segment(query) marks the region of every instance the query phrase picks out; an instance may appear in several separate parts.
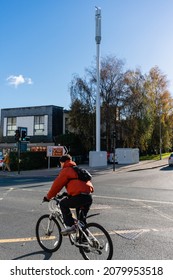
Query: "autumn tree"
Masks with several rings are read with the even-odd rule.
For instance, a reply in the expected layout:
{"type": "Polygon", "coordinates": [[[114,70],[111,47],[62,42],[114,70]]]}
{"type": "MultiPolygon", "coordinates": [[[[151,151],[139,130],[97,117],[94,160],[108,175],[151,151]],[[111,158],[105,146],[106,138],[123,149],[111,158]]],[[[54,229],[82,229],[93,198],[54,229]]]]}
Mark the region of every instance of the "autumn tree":
{"type": "Polygon", "coordinates": [[[171,96],[168,90],[168,81],[166,75],[164,75],[158,67],[159,66],[154,66],[150,71],[148,75],[146,75],[145,89],[147,94],[148,101],[147,106],[150,116],[152,122],[150,142],[150,150],[156,153],[160,153],[159,152],[161,144],[163,150],[167,150],[171,149],[172,145],[172,115],[173,101],[171,96]]]}
{"type": "Polygon", "coordinates": [[[123,146],[130,147],[138,147],[141,152],[147,149],[147,143],[150,138],[150,118],[149,113],[147,107],[147,102],[148,102],[144,86],[145,82],[145,78],[140,69],[136,69],[135,71],[129,69],[124,75],[124,82],[126,86],[127,96],[123,109],[122,127],[123,133],[123,146]]]}
{"type": "MultiPolygon", "coordinates": [[[[108,56],[101,59],[100,76],[101,119],[101,149],[111,151],[113,139],[111,137],[114,130],[116,133],[116,147],[138,147],[142,153],[151,152],[159,153],[160,143],[160,138],[162,138],[162,148],[166,151],[172,148],[173,134],[172,125],[173,115],[172,111],[173,105],[173,100],[167,88],[168,83],[166,76],[161,73],[160,69],[156,66],[151,69],[148,74],[142,74],[140,69],[124,71],[124,62],[113,56],[108,56]]],[[[70,118],[71,122],[70,124],[75,130],[82,141],[87,151],[95,149],[95,135],[96,95],[97,73],[95,67],[86,68],[86,77],[82,78],[76,75],[71,82],[70,87],[71,99],[70,118]]]]}

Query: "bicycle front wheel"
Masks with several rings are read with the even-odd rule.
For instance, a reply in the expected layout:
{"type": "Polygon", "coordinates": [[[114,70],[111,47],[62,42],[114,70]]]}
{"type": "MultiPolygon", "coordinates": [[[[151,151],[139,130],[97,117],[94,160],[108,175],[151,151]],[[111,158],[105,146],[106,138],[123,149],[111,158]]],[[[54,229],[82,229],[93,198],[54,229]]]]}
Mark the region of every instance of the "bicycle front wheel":
{"type": "Polygon", "coordinates": [[[90,223],[86,225],[86,226],[83,230],[84,233],[80,233],[80,242],[82,246],[79,248],[80,252],[85,260],[111,260],[113,255],[113,244],[110,236],[108,232],[100,225],[96,223],[90,223]]]}
{"type": "Polygon", "coordinates": [[[44,214],[46,215],[41,216],[37,222],[36,227],[36,237],[39,244],[42,249],[48,252],[54,252],[58,250],[61,245],[62,241],[61,229],[59,224],[55,218],[50,216],[49,214],[44,214]]]}

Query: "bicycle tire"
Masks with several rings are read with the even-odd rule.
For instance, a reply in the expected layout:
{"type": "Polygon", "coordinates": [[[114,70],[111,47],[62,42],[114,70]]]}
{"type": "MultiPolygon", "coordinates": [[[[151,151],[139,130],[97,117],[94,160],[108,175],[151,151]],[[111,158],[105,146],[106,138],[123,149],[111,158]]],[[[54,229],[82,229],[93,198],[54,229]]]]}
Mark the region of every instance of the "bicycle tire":
{"type": "Polygon", "coordinates": [[[61,228],[57,220],[53,217],[51,217],[51,219],[49,214],[45,214],[39,218],[36,224],[36,237],[39,244],[41,248],[45,251],[50,252],[54,252],[58,250],[61,245],[62,241],[61,228]],[[50,228],[48,233],[48,224],[50,221],[51,231],[50,228]]]}
{"type": "MultiPolygon", "coordinates": [[[[88,242],[85,242],[86,246],[87,247],[79,247],[79,250],[81,254],[85,260],[111,260],[113,255],[113,244],[111,238],[109,234],[100,224],[94,223],[88,223],[83,230],[87,235],[87,236],[93,244],[91,245],[90,246],[88,242]],[[93,240],[93,235],[96,239],[97,240],[93,240]]],[[[83,243],[83,239],[85,239],[84,234],[83,235],[80,231],[79,241],[81,245],[83,243]]]]}

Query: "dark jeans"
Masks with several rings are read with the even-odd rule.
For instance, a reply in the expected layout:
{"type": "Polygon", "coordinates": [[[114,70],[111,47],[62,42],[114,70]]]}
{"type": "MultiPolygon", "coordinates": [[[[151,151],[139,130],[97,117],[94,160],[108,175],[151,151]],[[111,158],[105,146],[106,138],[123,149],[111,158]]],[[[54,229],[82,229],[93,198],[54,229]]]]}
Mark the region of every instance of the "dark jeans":
{"type": "Polygon", "coordinates": [[[86,216],[89,210],[92,203],[92,197],[91,195],[79,194],[79,195],[68,197],[65,198],[60,201],[60,206],[65,224],[68,226],[72,226],[74,224],[74,220],[71,213],[70,208],[76,208],[77,212],[78,212],[80,207],[82,207],[84,212],[85,217],[86,216]]]}

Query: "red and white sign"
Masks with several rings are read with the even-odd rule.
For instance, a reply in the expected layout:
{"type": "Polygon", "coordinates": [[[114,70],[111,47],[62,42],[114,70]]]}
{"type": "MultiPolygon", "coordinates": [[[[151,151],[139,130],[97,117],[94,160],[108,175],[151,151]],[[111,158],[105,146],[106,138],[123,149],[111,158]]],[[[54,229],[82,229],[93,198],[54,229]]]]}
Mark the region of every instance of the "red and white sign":
{"type": "Polygon", "coordinates": [[[47,157],[60,157],[67,153],[68,153],[68,149],[64,146],[48,146],[47,149],[47,157]]]}

